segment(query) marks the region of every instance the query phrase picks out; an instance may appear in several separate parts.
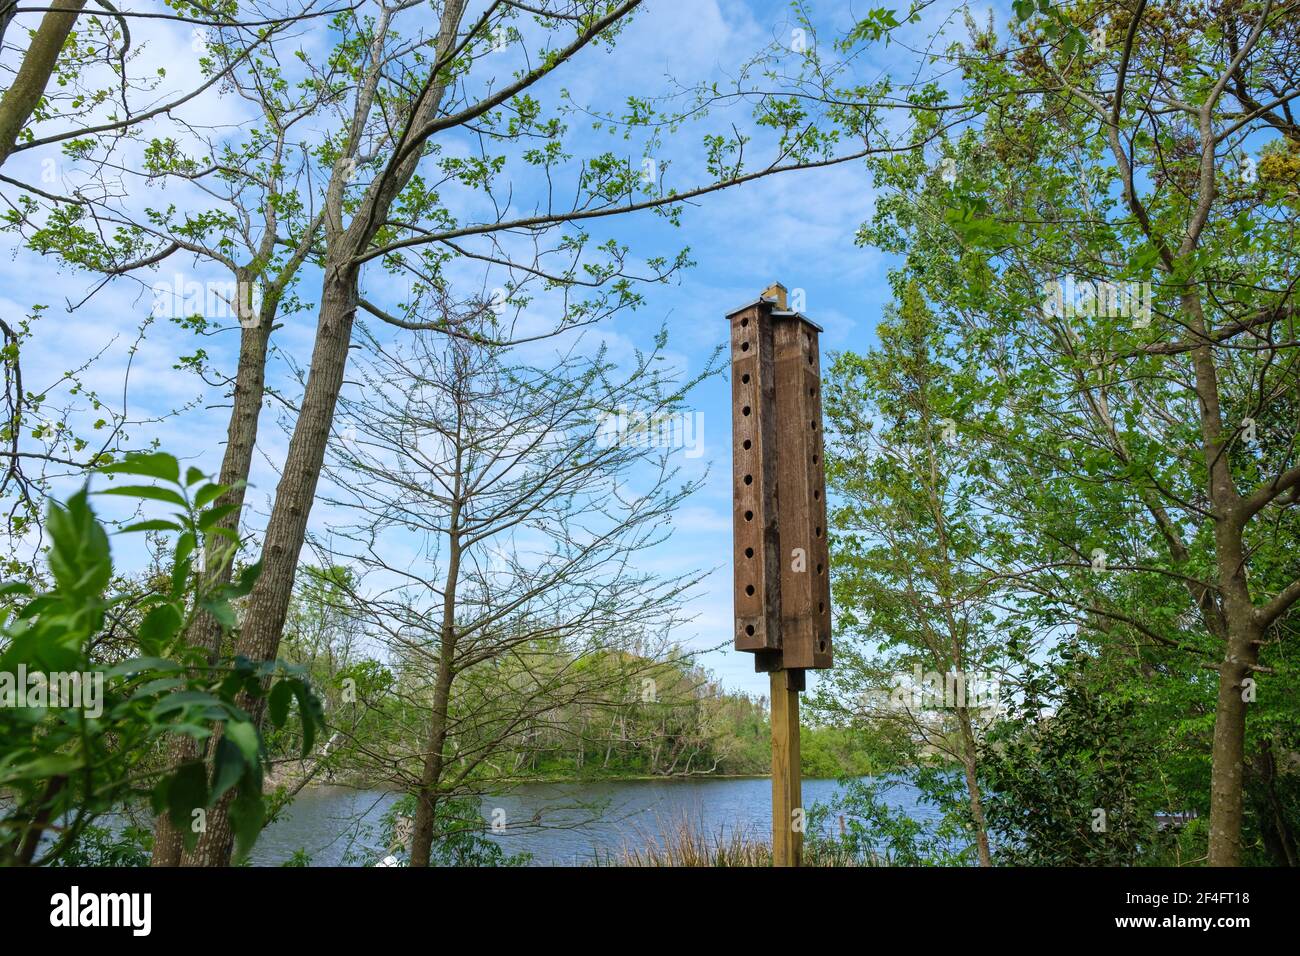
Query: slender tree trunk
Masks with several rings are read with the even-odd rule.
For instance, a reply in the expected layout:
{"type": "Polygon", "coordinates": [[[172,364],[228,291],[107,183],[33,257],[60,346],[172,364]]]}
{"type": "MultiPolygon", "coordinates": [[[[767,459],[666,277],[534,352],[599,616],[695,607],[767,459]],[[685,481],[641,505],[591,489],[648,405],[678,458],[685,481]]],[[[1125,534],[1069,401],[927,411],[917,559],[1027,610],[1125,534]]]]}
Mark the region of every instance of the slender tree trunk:
{"type": "Polygon", "coordinates": [[[54,813],[54,801],[65,788],[68,780],[67,775],[57,775],[48,780],[41,795],[35,802],[24,806],[22,811],[31,806],[31,813],[19,812],[12,820],[16,823],[25,820],[26,825],[15,828],[0,844],[0,866],[29,866],[34,858],[42,837],[53,821],[54,813]]]}
{"type": "MultiPolygon", "coordinates": [[[[52,0],[33,37],[11,86],[0,99],[0,166],[6,161],[16,144],[19,134],[42,98],[63,46],[85,4],[85,0],[52,0]]],[[[6,15],[12,18],[12,9],[6,15]]]]}
{"type": "MultiPolygon", "coordinates": [[[[216,523],[237,532],[258,430],[260,411],[265,392],[265,365],[270,333],[279,303],[268,297],[261,305],[256,327],[243,327],[225,451],[217,483],[231,489],[214,501],[214,505],[232,504],[236,507],[216,523]]],[[[168,815],[164,812],[156,819],[151,866],[179,866],[182,858],[184,833],[171,825],[168,815]]],[[[222,558],[222,551],[229,549],[229,542],[215,534],[208,539],[204,559],[204,576],[207,588],[230,582],[235,554],[222,558]]],[[[220,656],[222,632],[219,622],[209,614],[199,613],[187,640],[190,646],[205,648],[210,664],[220,656]]],[[[171,740],[167,756],[168,766],[173,767],[201,757],[195,740],[187,735],[176,735],[171,740]]]]}
{"type": "MultiPolygon", "coordinates": [[[[265,374],[269,339],[278,303],[269,300],[263,303],[256,327],[243,329],[225,452],[217,482],[229,489],[214,501],[213,506],[232,505],[232,510],[217,521],[216,526],[237,533],[258,433],[260,413],[265,394],[265,374]]],[[[230,543],[218,535],[208,537],[204,567],[205,587],[213,587],[231,581],[236,553],[230,551],[230,543]]],[[[207,650],[210,663],[220,658],[222,631],[220,623],[211,614],[201,614],[196,621],[197,628],[191,643],[207,650]]]]}
{"type": "Polygon", "coordinates": [[[962,737],[963,753],[963,767],[972,817],[974,821],[978,860],[981,867],[992,867],[986,822],[982,805],[982,794],[978,779],[978,748],[970,718],[969,710],[965,707],[961,707],[956,709],[962,737]]]}
{"type": "Polygon", "coordinates": [[[448,525],[448,562],[443,594],[443,613],[438,666],[426,744],[425,764],[417,794],[417,808],[414,822],[410,862],[412,867],[428,867],[430,859],[434,831],[437,790],[444,764],[444,748],[447,736],[449,699],[455,672],[454,658],[457,638],[455,627],[457,594],[462,551],[459,527],[461,508],[459,497],[461,483],[459,470],[461,458],[458,450],[455,485],[456,495],[452,502],[448,525]]]}
{"type": "Polygon", "coordinates": [[[433,704],[427,733],[425,762],[417,795],[417,806],[412,832],[411,867],[429,867],[434,832],[437,792],[444,764],[444,750],[447,734],[447,716],[450,694],[454,673],[444,638],[437,674],[433,704]]]}

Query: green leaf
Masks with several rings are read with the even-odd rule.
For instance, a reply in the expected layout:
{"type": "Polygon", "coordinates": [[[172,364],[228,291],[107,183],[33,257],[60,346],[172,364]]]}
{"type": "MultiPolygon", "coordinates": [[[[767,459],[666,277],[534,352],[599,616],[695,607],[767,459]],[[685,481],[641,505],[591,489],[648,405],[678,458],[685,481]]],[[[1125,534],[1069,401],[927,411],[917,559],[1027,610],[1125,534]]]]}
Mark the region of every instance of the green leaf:
{"type": "Polygon", "coordinates": [[[182,563],[186,562],[196,545],[196,540],[194,534],[190,532],[185,532],[178,538],[173,558],[174,565],[178,565],[182,563]]]}
{"type": "Polygon", "coordinates": [[[251,763],[257,763],[260,747],[260,740],[256,729],[251,722],[230,722],[225,729],[225,737],[238,746],[246,760],[251,763]]]}
{"type": "Polygon", "coordinates": [[[136,485],[138,486],[124,486],[105,489],[95,492],[99,495],[112,495],[142,499],[157,500],[177,505],[183,508],[188,508],[186,501],[179,493],[170,489],[153,486],[136,485]]]}
{"type": "Polygon", "coordinates": [[[236,797],[230,805],[229,817],[236,840],[235,859],[240,860],[246,857],[262,830],[265,820],[265,809],[259,788],[245,782],[240,787],[236,797]]]}
{"type": "Polygon", "coordinates": [[[244,597],[250,593],[260,575],[262,568],[262,562],[260,560],[254,564],[246,567],[241,572],[237,584],[231,587],[228,593],[230,597],[244,597]]]}
{"type": "Polygon", "coordinates": [[[1137,249],[1131,256],[1129,260],[1129,271],[1136,276],[1142,276],[1149,272],[1161,258],[1157,249],[1148,243],[1137,249]]]}
{"type": "Polygon", "coordinates": [[[314,744],[317,728],[324,725],[324,712],[320,701],[312,692],[310,687],[305,681],[293,680],[294,691],[299,703],[299,711],[301,715],[303,740],[302,753],[304,757],[309,754],[314,744]]]}
{"type": "Polygon", "coordinates": [[[192,814],[195,809],[208,806],[208,785],[206,771],[202,761],[195,760],[183,763],[171,777],[166,789],[166,799],[169,818],[173,826],[186,832],[191,832],[192,814]]]}
{"type": "Polygon", "coordinates": [[[269,714],[273,727],[278,728],[283,727],[287,718],[290,704],[293,697],[293,689],[291,682],[282,680],[276,683],[270,694],[268,706],[269,714]]]}
{"type": "Polygon", "coordinates": [[[155,718],[176,710],[196,705],[205,705],[211,708],[223,708],[223,701],[212,694],[200,691],[181,691],[165,698],[152,708],[151,713],[155,718]]]}
{"type": "Polygon", "coordinates": [[[225,487],[217,484],[207,484],[195,494],[194,504],[196,508],[203,508],[226,491],[225,487]]]}
{"type": "Polygon", "coordinates": [[[167,603],[156,606],[149,611],[141,622],[138,633],[142,648],[148,653],[157,653],[165,649],[180,628],[183,620],[181,613],[174,604],[167,603]]]}
{"type": "Polygon", "coordinates": [[[205,599],[200,602],[200,606],[217,620],[223,629],[230,630],[236,627],[237,619],[233,609],[228,601],[220,599],[205,599]]]}
{"type": "Polygon", "coordinates": [[[214,802],[220,799],[222,795],[238,782],[245,772],[245,761],[240,747],[228,738],[224,737],[217,741],[214,764],[211,794],[211,798],[214,802]]]}
{"type": "Polygon", "coordinates": [[[154,453],[128,455],[123,461],[107,465],[98,469],[101,473],[108,474],[118,473],[147,476],[177,483],[179,482],[179,464],[173,456],[160,452],[154,453]]]}
{"type": "Polygon", "coordinates": [[[192,564],[188,557],[174,566],[171,575],[171,596],[173,600],[179,599],[186,591],[192,571],[192,564]]]}
{"type": "Polygon", "coordinates": [[[199,529],[205,532],[210,529],[225,516],[237,510],[238,504],[228,503],[205,510],[199,517],[198,524],[199,529]]]}
{"type": "Polygon", "coordinates": [[[139,657],[120,662],[104,672],[106,677],[114,677],[145,673],[151,671],[159,671],[168,672],[180,670],[182,666],[174,661],[168,659],[156,657],[139,657]]]}
{"type": "Polygon", "coordinates": [[[85,488],[70,497],[64,508],[51,501],[47,518],[47,528],[52,542],[48,555],[48,565],[60,589],[77,595],[100,594],[107,585],[112,573],[108,536],[89,507],[85,488]]]}
{"type": "Polygon", "coordinates": [[[185,680],[179,676],[169,678],[161,678],[149,681],[136,688],[130,699],[134,701],[156,696],[160,693],[180,688],[185,686],[185,680]]]}
{"type": "Polygon", "coordinates": [[[84,757],[79,755],[54,754],[38,758],[26,764],[21,764],[13,771],[6,773],[0,773],[0,783],[6,783],[34,779],[43,779],[70,774],[84,766],[84,757]]]}
{"type": "Polygon", "coordinates": [[[153,519],[139,522],[138,522],[120,529],[120,533],[127,533],[141,531],[179,531],[183,530],[179,524],[163,519],[153,519]]]}

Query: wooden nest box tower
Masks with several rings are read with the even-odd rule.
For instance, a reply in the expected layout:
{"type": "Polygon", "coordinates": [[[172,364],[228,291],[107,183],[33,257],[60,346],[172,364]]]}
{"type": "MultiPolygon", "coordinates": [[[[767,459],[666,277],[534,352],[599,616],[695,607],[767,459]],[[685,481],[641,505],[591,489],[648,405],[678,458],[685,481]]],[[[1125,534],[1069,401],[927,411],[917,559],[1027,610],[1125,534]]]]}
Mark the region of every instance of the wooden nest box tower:
{"type": "Polygon", "coordinates": [[[798,692],[805,688],[804,670],[832,667],[831,620],[820,377],[819,326],[789,307],[786,287],[775,283],[754,302],[730,312],[733,434],[733,488],[735,648],[753,654],[757,672],[770,672],[773,745],[773,849],[775,865],[798,865],[802,839],[798,741],[798,692]]]}

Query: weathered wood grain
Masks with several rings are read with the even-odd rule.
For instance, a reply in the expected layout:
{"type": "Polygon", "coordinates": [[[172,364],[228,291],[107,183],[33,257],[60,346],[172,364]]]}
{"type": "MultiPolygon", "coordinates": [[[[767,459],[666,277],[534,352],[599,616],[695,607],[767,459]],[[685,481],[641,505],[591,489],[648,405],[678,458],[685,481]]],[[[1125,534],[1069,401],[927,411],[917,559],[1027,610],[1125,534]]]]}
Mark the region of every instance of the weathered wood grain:
{"type": "Polygon", "coordinates": [[[776,496],[777,484],[775,442],[775,392],[771,303],[759,302],[729,316],[731,327],[733,455],[733,506],[735,645],[738,650],[758,652],[779,650],[781,643],[780,620],[780,564],[776,496]]]}

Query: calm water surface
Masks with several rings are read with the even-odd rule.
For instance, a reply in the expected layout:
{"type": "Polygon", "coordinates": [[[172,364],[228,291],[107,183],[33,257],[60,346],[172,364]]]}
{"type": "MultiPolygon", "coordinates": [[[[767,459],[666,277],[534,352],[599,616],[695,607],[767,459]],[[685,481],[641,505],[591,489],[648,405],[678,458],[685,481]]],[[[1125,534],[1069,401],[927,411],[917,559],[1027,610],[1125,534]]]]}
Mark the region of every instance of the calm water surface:
{"type": "MultiPolygon", "coordinates": [[[[534,865],[580,865],[627,847],[645,846],[685,819],[710,837],[739,830],[766,840],[770,825],[770,781],[766,779],[699,779],[622,781],[526,785],[506,796],[483,798],[484,820],[502,819],[510,825],[505,833],[491,835],[507,854],[530,853],[534,865]]],[[[377,834],[380,817],[398,796],[381,792],[326,786],[305,789],[259,839],[251,858],[254,865],[277,866],[298,850],[305,850],[314,865],[359,865],[378,850],[377,834]]],[[[889,790],[885,802],[919,820],[932,820],[937,815],[932,808],[918,804],[915,790],[900,783],[889,790]]],[[[834,780],[803,780],[804,805],[830,802],[839,788],[834,780]]]]}

